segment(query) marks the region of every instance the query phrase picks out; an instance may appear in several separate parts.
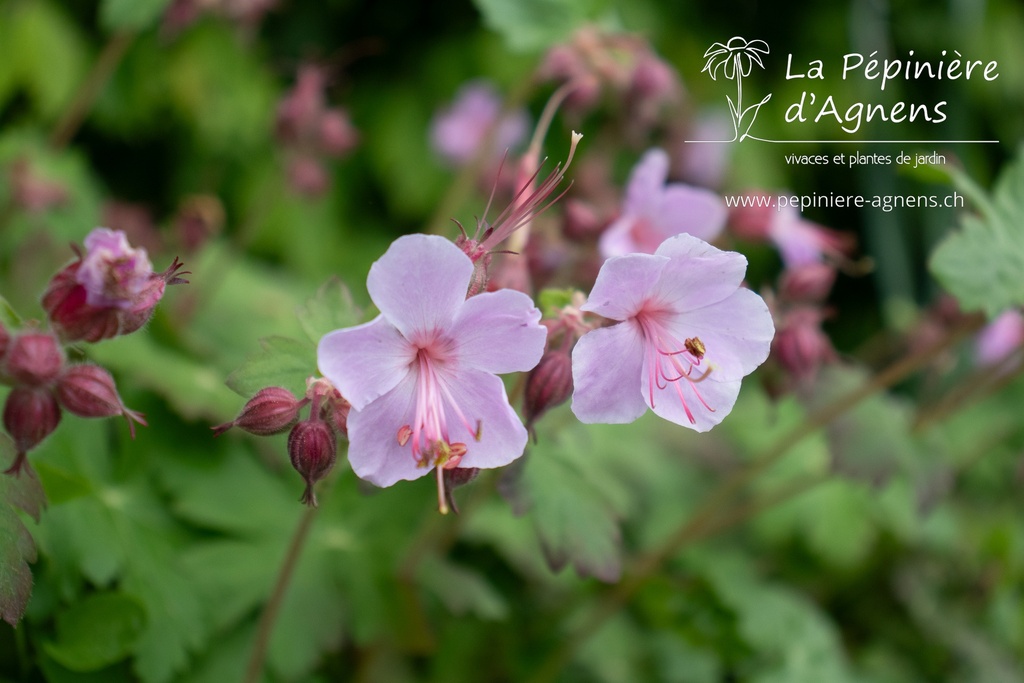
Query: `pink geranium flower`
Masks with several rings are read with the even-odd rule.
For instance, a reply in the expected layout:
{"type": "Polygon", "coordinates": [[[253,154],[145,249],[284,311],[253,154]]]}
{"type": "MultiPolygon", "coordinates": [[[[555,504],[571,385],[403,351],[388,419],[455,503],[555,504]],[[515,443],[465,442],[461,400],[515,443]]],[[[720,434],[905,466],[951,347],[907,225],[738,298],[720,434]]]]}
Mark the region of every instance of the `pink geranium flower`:
{"type": "Polygon", "coordinates": [[[988,324],[979,334],[976,341],[975,356],[977,363],[981,365],[995,365],[1002,361],[1024,344],[1024,317],[1018,310],[1012,309],[1004,312],[988,324]]]}
{"type": "Polygon", "coordinates": [[[583,423],[625,423],[634,421],[649,408],[663,418],[701,432],[711,429],[730,412],[739,392],[741,379],[765,361],[775,331],[770,312],[760,296],[740,286],[746,270],[746,259],[738,253],[721,251],[694,237],[686,234],[667,239],[653,254],[632,254],[611,258],[604,263],[584,309],[620,322],[585,334],[573,351],[573,411],[583,423]]]}
{"type": "Polygon", "coordinates": [[[544,348],[547,329],[539,324],[540,313],[527,295],[509,290],[484,293],[465,299],[474,267],[470,258],[451,242],[438,236],[414,235],[398,238],[370,270],[366,287],[381,314],[369,323],[328,333],[320,341],[317,360],[321,371],[352,405],[348,418],[349,460],[357,475],[383,487],[437,470],[440,507],[445,510],[442,469],[500,467],[520,457],[526,445],[527,432],[509,402],[502,382],[495,374],[530,370],[540,361],[544,348]]]}
{"type": "Polygon", "coordinates": [[[490,83],[478,80],[467,83],[460,88],[451,104],[438,112],[431,123],[430,138],[432,148],[446,161],[456,166],[462,166],[470,162],[485,140],[492,127],[496,127],[493,146],[498,154],[523,142],[529,131],[529,116],[523,108],[504,114],[500,95],[490,83]]]}
{"type": "Polygon", "coordinates": [[[630,176],[620,217],[612,223],[600,238],[599,247],[605,258],[635,252],[651,254],[668,238],[678,234],[686,233],[704,240],[712,240],[720,233],[726,222],[727,212],[724,202],[717,194],[705,189],[679,184],[666,184],[670,159],[665,151],[656,148],[648,151],[635,166],[630,176]]]}
{"type": "Polygon", "coordinates": [[[136,305],[139,296],[147,286],[153,274],[152,266],[145,249],[131,247],[124,232],[101,227],[91,231],[84,240],[86,252],[76,273],[76,279],[86,290],[86,304],[96,307],[110,307],[128,309],[136,305]]]}

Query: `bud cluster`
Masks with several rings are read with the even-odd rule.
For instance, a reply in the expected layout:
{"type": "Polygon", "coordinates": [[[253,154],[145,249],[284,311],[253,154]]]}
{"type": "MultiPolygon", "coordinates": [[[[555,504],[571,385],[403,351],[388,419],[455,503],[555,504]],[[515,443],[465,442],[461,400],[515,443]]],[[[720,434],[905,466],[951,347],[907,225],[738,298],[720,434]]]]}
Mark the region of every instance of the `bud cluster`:
{"type": "Polygon", "coordinates": [[[350,405],[328,380],[308,378],[305,396],[300,399],[284,387],[268,387],[260,390],[247,402],[238,416],[232,421],[213,427],[215,437],[235,427],[258,436],[269,436],[289,431],[288,450],[291,463],[304,480],[306,487],[300,501],[314,507],[318,504],[313,486],[331,471],[336,459],[338,436],[347,437],[347,421],[350,405]],[[310,408],[307,419],[299,421],[300,413],[308,404],[310,408]]]}
{"type": "Polygon", "coordinates": [[[327,108],[325,94],[328,79],[326,69],[315,64],[306,64],[299,69],[295,86],[278,105],[276,119],[276,136],[289,154],[288,173],[289,181],[295,190],[306,195],[320,195],[328,188],[328,177],[321,160],[325,158],[337,158],[345,155],[357,145],[359,136],[344,108],[327,108]]]}
{"type": "Polygon", "coordinates": [[[179,277],[181,265],[176,259],[164,273],[154,273],[144,249],[130,247],[123,232],[97,228],[85,238],[85,254],[76,248],[77,260],[57,273],[51,280],[43,296],[43,306],[49,318],[49,332],[30,325],[20,330],[9,330],[0,323],[0,383],[12,387],[3,407],[3,426],[15,443],[16,459],[4,473],[17,475],[27,464],[26,455],[56,429],[65,410],[76,416],[88,418],[125,416],[134,439],[134,423],[146,424],[142,415],[127,408],[120,397],[112,375],[100,366],[88,363],[68,364],[64,345],[71,342],[92,342],[136,331],[150,318],[167,285],[186,282],[179,277]]]}
{"type": "Polygon", "coordinates": [[[127,419],[134,439],[134,421],[146,425],[142,415],[125,407],[118,393],[112,377],[104,368],[90,364],[67,364],[60,343],[53,334],[28,329],[13,336],[0,326],[0,381],[13,387],[5,402],[3,413],[4,428],[14,441],[17,454],[15,461],[4,473],[17,475],[26,464],[26,454],[56,429],[61,419],[62,408],[77,416],[90,418],[122,415],[127,419]]]}
{"type": "Polygon", "coordinates": [[[533,426],[540,417],[548,411],[566,402],[571,396],[573,391],[572,362],[571,353],[576,341],[593,326],[584,319],[584,314],[579,308],[586,302],[581,292],[576,292],[570,304],[562,308],[555,319],[542,321],[548,329],[547,349],[536,367],[528,373],[524,395],[523,408],[527,429],[536,436],[533,426]]]}

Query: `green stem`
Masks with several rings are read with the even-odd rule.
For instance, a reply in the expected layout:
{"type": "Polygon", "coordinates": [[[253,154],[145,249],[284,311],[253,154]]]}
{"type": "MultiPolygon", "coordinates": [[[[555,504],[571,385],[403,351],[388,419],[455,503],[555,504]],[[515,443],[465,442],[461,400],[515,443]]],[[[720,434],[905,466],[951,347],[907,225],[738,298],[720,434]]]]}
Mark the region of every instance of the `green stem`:
{"type": "Polygon", "coordinates": [[[979,329],[984,321],[979,317],[970,317],[947,332],[946,336],[927,347],[892,364],[863,385],[808,415],[802,423],[776,441],[773,446],[746,467],[739,470],[718,486],[683,524],[657,547],[636,559],[621,582],[612,588],[595,607],[589,619],[543,662],[536,674],[530,679],[532,683],[544,683],[555,680],[576,651],[605,621],[616,613],[663,563],[690,543],[707,535],[721,517],[719,513],[738,492],[781,459],[794,446],[870,396],[892,386],[926,365],[946,349],[979,329]]]}
{"type": "Polygon", "coordinates": [[[280,610],[287,589],[319,508],[309,506],[304,512],[290,542],[270,597],[264,608],[259,621],[253,647],[243,681],[247,683],[257,683],[262,673],[274,624],[280,610]]]}
{"type": "Polygon", "coordinates": [[[93,105],[97,97],[121,61],[128,48],[135,38],[135,34],[130,32],[115,33],[107,43],[84,80],[80,85],[68,107],[64,112],[51,134],[50,145],[56,149],[63,148],[74,137],[93,105]]]}

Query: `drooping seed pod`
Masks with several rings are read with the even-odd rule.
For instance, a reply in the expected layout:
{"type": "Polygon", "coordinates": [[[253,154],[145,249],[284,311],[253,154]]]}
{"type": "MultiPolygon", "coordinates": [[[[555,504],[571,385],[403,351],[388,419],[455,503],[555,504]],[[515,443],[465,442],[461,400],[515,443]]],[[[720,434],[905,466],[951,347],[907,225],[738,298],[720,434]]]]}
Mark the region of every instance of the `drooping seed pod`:
{"type": "Polygon", "coordinates": [[[4,407],[3,418],[4,427],[13,440],[17,451],[17,456],[14,462],[4,473],[18,475],[24,465],[27,452],[36,446],[51,433],[55,430],[61,419],[61,410],[52,392],[44,388],[17,386],[9,393],[4,407]]]}
{"type": "Polygon", "coordinates": [[[26,332],[15,337],[9,342],[4,362],[5,374],[19,384],[34,387],[44,386],[55,380],[64,364],[64,356],[57,340],[52,334],[37,332],[26,332]]]}
{"type": "Polygon", "coordinates": [[[335,431],[325,422],[314,418],[299,422],[293,427],[288,439],[288,451],[292,465],[307,484],[300,501],[307,505],[316,507],[318,503],[314,490],[315,483],[324,477],[332,468],[336,459],[337,442],[335,431]]]}

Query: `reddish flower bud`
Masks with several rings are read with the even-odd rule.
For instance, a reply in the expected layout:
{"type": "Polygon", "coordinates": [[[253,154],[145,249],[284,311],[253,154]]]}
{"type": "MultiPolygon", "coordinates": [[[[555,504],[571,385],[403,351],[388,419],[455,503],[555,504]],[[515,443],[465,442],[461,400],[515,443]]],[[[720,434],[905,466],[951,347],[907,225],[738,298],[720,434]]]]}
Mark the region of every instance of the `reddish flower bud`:
{"type": "Polygon", "coordinates": [[[43,386],[53,381],[59,374],[64,362],[63,354],[57,341],[53,334],[29,332],[18,335],[9,344],[4,364],[6,375],[19,383],[30,386],[43,386]]]}
{"type": "Polygon", "coordinates": [[[330,412],[328,417],[332,426],[343,436],[347,436],[347,419],[352,405],[337,392],[337,396],[328,402],[327,408],[330,412]]]}
{"type": "Polygon", "coordinates": [[[118,394],[113,378],[108,371],[99,366],[91,364],[70,365],[59,377],[56,387],[56,397],[60,405],[76,416],[88,418],[110,417],[122,414],[128,422],[132,438],[135,438],[134,422],[147,426],[142,414],[127,408],[118,394]]]}
{"type": "Polygon", "coordinates": [[[339,109],[332,109],[325,112],[320,121],[320,141],[326,153],[335,156],[341,156],[352,150],[358,144],[358,134],[344,111],[339,109]]]}
{"type": "Polygon", "coordinates": [[[52,393],[46,389],[17,386],[8,395],[4,408],[3,419],[4,427],[14,441],[17,452],[17,456],[13,464],[3,473],[18,475],[25,463],[25,454],[37,445],[58,426],[61,416],[60,408],[52,393]]]}
{"type": "Polygon", "coordinates": [[[762,242],[768,240],[772,223],[776,210],[773,206],[773,199],[771,194],[763,191],[750,191],[743,194],[743,198],[751,198],[745,202],[741,202],[732,208],[729,213],[728,224],[733,233],[740,238],[757,242],[762,242]]]}
{"type": "Polygon", "coordinates": [[[214,436],[218,436],[231,428],[236,426],[254,435],[267,436],[281,433],[296,423],[300,409],[309,401],[297,399],[288,389],[280,387],[269,387],[259,391],[247,403],[238,417],[233,421],[213,427],[214,436]]]}
{"type": "Polygon", "coordinates": [[[572,367],[571,357],[567,350],[553,349],[546,352],[538,364],[529,374],[526,385],[524,401],[524,411],[528,428],[547,411],[565,402],[571,395],[573,390],[572,367]]]}
{"type": "Polygon", "coordinates": [[[562,232],[565,237],[571,240],[595,240],[608,224],[607,220],[599,214],[595,206],[588,202],[576,199],[569,199],[564,206],[564,221],[562,227],[562,232]]]}
{"type": "Polygon", "coordinates": [[[789,312],[778,330],[773,343],[774,350],[781,365],[798,380],[813,378],[822,364],[836,360],[836,354],[831,342],[820,327],[822,316],[821,312],[812,308],[800,308],[789,312]]]}
{"type": "Polygon", "coordinates": [[[298,156],[289,163],[287,171],[288,180],[292,188],[301,195],[312,197],[320,196],[328,189],[330,180],[327,172],[321,163],[315,158],[306,156],[298,156]]]}
{"type": "Polygon", "coordinates": [[[801,303],[819,303],[826,298],[835,281],[836,275],[836,268],[828,264],[818,262],[787,269],[781,274],[779,289],[780,297],[790,302],[801,303]]]}
{"type": "Polygon", "coordinates": [[[337,442],[335,433],[327,423],[316,419],[310,419],[299,422],[293,427],[288,439],[288,450],[292,465],[305,481],[306,487],[300,501],[314,507],[318,505],[313,485],[326,475],[333,466],[336,458],[337,442]]]}

